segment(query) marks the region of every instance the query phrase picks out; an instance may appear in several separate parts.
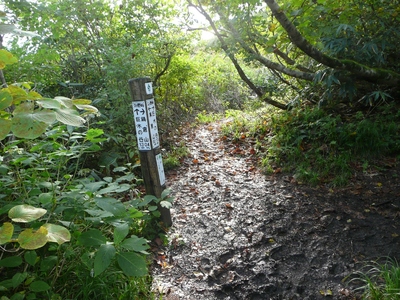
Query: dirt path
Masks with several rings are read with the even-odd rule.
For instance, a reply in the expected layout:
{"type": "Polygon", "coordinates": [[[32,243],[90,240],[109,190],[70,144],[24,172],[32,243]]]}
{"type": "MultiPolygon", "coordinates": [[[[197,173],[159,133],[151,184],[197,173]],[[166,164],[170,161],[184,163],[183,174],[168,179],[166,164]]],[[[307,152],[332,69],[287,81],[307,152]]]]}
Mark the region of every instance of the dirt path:
{"type": "Polygon", "coordinates": [[[175,199],[173,214],[173,226],[169,232],[170,246],[159,254],[153,272],[155,289],[165,295],[163,299],[175,300],[228,299],[339,299],[351,299],[352,286],[347,286],[341,281],[359,266],[358,262],[388,255],[400,259],[399,234],[399,213],[400,201],[399,170],[394,168],[375,176],[355,176],[353,185],[347,189],[334,191],[321,187],[313,189],[298,185],[289,177],[282,175],[267,177],[254,167],[255,162],[252,147],[244,142],[235,146],[220,139],[219,123],[201,126],[189,136],[184,137],[192,157],[187,158],[180,169],[168,175],[168,186],[172,189],[175,199]]]}

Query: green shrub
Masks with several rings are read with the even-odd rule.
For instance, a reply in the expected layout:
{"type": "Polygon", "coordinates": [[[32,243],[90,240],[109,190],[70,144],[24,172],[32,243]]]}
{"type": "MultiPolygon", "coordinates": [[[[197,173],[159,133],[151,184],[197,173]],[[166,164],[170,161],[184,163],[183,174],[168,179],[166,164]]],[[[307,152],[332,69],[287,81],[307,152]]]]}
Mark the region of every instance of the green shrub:
{"type": "Polygon", "coordinates": [[[30,141],[24,140],[16,140],[6,143],[0,152],[1,164],[0,190],[2,191],[0,217],[0,239],[3,251],[0,266],[2,273],[0,288],[7,297],[19,297],[24,294],[28,299],[57,297],[78,299],[82,297],[101,297],[105,299],[115,299],[116,295],[126,294],[128,298],[137,298],[139,294],[149,293],[147,263],[146,257],[149,247],[147,238],[150,231],[148,227],[158,218],[157,203],[168,208],[172,199],[168,197],[168,192],[163,192],[162,200],[151,196],[140,197],[135,187],[141,182],[132,172],[135,166],[129,164],[111,168],[112,177],[85,167],[85,161],[100,150],[104,141],[102,130],[94,129],[74,131],[64,125],[53,128],[47,132],[45,138],[30,141]],[[5,240],[1,238],[10,223],[9,219],[15,220],[15,214],[11,210],[23,204],[31,206],[30,212],[38,211],[43,213],[30,221],[31,233],[38,234],[50,224],[59,224],[68,229],[71,235],[70,240],[65,238],[65,243],[59,243],[57,239],[48,239],[38,247],[25,246],[19,236],[27,226],[16,226],[11,238],[5,240]],[[137,284],[133,277],[137,277],[137,284]]]}

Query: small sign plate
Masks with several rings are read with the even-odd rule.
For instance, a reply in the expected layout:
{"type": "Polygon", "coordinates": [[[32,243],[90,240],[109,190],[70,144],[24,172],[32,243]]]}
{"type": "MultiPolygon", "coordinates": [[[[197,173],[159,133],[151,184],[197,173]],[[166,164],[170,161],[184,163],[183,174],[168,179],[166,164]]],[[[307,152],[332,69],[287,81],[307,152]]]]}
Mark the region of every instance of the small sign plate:
{"type": "Polygon", "coordinates": [[[138,149],[146,151],[147,150],[151,150],[150,134],[148,126],[148,121],[147,119],[148,115],[146,109],[145,101],[133,101],[132,104],[135,123],[136,133],[137,135],[138,149]]]}
{"type": "Polygon", "coordinates": [[[159,175],[160,183],[161,186],[165,185],[166,180],[165,177],[164,169],[163,165],[162,158],[161,154],[157,154],[156,157],[157,166],[159,175]]]}
{"type": "Polygon", "coordinates": [[[148,99],[150,100],[146,100],[149,125],[150,135],[152,144],[152,148],[154,149],[160,146],[159,140],[158,125],[157,127],[156,111],[155,100],[153,99],[148,99]]]}
{"type": "Polygon", "coordinates": [[[153,94],[152,82],[147,82],[149,83],[145,83],[145,88],[147,96],[148,95],[153,94]]]}

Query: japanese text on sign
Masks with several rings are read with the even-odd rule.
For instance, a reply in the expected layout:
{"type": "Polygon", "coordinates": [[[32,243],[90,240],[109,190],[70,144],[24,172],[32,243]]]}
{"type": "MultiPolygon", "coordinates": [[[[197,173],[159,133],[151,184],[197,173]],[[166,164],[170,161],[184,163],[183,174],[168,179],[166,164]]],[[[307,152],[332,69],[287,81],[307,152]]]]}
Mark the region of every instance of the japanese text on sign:
{"type": "Polygon", "coordinates": [[[138,149],[141,150],[151,150],[150,135],[150,134],[148,126],[146,106],[145,105],[145,101],[134,101],[133,103],[132,101],[133,112],[135,121],[136,135],[137,133],[138,149]]]}
{"type": "Polygon", "coordinates": [[[162,158],[161,154],[157,154],[156,157],[157,166],[159,175],[160,183],[161,187],[162,186],[164,185],[166,181],[165,176],[163,165],[162,158]]]}
{"type": "Polygon", "coordinates": [[[153,93],[152,82],[147,82],[149,83],[145,83],[145,86],[146,94],[149,95],[153,93]]]}
{"type": "Polygon", "coordinates": [[[148,99],[150,100],[146,100],[148,117],[150,133],[151,140],[153,148],[156,148],[160,146],[159,141],[158,127],[157,126],[156,113],[155,100],[153,99],[148,99]]]}

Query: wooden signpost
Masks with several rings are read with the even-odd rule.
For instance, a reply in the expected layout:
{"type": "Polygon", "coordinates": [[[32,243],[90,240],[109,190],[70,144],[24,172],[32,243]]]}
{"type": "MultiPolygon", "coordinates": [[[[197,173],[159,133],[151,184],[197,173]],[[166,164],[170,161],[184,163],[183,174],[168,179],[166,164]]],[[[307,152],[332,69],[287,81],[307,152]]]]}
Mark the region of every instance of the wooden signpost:
{"type": "MultiPolygon", "coordinates": [[[[141,168],[145,186],[146,194],[155,196],[160,199],[162,191],[166,188],[165,183],[165,177],[162,160],[156,116],[156,110],[153,92],[152,83],[149,77],[129,79],[129,86],[133,101],[132,105],[135,122],[137,139],[140,156],[141,168]]],[[[170,210],[159,205],[158,208],[161,214],[161,221],[169,228],[172,224],[170,210]]]]}

